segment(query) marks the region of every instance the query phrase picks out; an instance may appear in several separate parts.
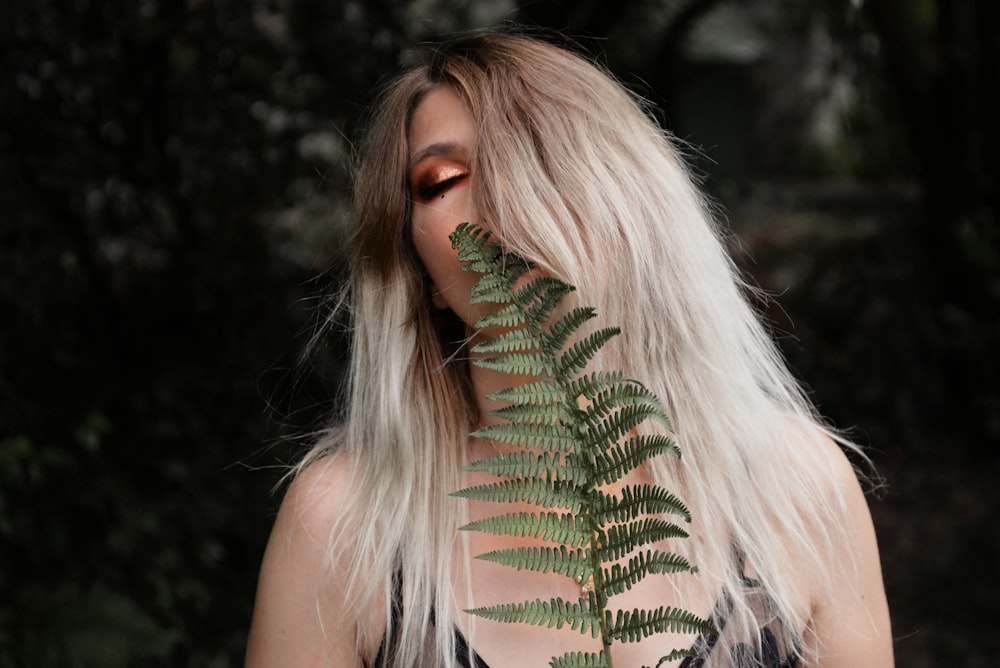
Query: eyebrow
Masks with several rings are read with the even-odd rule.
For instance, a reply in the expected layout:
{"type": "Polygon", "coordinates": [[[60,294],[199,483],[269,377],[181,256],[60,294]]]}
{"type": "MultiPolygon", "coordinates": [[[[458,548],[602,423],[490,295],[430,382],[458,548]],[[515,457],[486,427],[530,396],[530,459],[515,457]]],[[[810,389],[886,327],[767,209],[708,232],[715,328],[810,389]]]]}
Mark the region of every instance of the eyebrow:
{"type": "Polygon", "coordinates": [[[411,158],[409,164],[410,170],[425,158],[440,156],[453,156],[460,153],[464,154],[466,150],[463,145],[456,142],[438,142],[430,145],[416,152],[411,158]]]}

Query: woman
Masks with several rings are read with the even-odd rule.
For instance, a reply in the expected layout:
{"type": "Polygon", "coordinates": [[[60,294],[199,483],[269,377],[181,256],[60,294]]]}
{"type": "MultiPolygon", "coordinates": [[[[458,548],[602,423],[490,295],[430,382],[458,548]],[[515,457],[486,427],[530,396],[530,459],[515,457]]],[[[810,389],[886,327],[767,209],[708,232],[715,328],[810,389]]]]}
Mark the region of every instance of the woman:
{"type": "Polygon", "coordinates": [[[602,350],[597,366],[637,377],[661,398],[674,422],[684,461],[653,461],[636,475],[679,493],[693,514],[690,538],[669,547],[699,566],[696,574],[649,578],[614,602],[624,608],[673,605],[713,619],[721,636],[666,635],[612,648],[618,666],[653,665],[674,647],[692,648],[699,656],[683,665],[756,665],[891,666],[889,621],[872,523],[854,471],[787,371],[751,306],[676,146],[624,89],[591,63],[561,48],[524,36],[485,33],[448,44],[388,87],[373,117],[355,182],[359,218],[350,299],[354,328],[348,409],[340,425],[322,437],[299,467],[279,513],[263,563],[248,651],[248,666],[535,666],[567,651],[593,651],[597,641],[572,630],[473,620],[463,609],[504,602],[579,596],[579,585],[561,575],[531,573],[469,558],[513,542],[456,529],[466,521],[498,512],[490,503],[457,500],[448,493],[483,480],[459,466],[506,448],[468,434],[493,420],[486,395],[512,382],[469,363],[469,348],[492,334],[474,329],[484,307],[468,303],[474,274],[462,271],[447,235],[461,222],[473,220],[543,272],[575,285],[580,303],[596,306],[603,324],[621,325],[623,333],[602,350]]]}

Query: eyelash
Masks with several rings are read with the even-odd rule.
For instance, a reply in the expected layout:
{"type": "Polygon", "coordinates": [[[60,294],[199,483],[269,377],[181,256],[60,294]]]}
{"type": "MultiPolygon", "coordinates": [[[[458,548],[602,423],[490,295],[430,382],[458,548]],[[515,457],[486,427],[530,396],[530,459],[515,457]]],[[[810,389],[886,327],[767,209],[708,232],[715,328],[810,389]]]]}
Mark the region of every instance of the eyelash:
{"type": "Polygon", "coordinates": [[[466,178],[468,174],[459,174],[427,186],[421,187],[418,191],[419,200],[425,201],[429,200],[437,196],[442,194],[458,182],[466,178]]]}

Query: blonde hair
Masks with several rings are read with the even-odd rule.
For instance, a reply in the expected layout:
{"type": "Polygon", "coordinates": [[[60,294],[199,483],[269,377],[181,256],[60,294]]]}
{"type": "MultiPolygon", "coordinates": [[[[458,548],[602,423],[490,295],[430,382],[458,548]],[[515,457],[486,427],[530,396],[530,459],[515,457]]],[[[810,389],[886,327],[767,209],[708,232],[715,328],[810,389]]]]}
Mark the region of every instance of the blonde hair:
{"type": "MultiPolygon", "coordinates": [[[[459,510],[448,494],[459,486],[458,469],[470,425],[476,418],[466,366],[432,316],[426,277],[409,241],[407,121],[424,94],[435,86],[450,86],[466,103],[478,127],[478,144],[472,162],[474,203],[482,225],[497,232],[509,248],[577,287],[580,302],[597,307],[602,322],[622,326],[623,334],[602,350],[601,368],[620,369],[644,382],[663,400],[673,418],[683,453],[681,465],[655,461],[652,473],[658,482],[681,493],[693,512],[692,539],[675,548],[688,554],[719,599],[731,602],[724,643],[757,642],[763,623],[744,585],[743,560],[752,565],[788,649],[807,656],[815,650],[802,642],[810,611],[796,605],[788,572],[789,545],[817,565],[832,551],[841,501],[808,451],[815,432],[827,433],[746,298],[746,289],[727,254],[709,206],[696,187],[675,139],[658,127],[641,102],[598,67],[571,52],[531,37],[492,33],[463,38],[432,53],[430,61],[403,74],[386,89],[373,115],[356,178],[358,220],[350,297],[354,326],[347,412],[340,427],[319,441],[302,466],[336,450],[345,452],[354,469],[357,498],[331,533],[331,547],[347,570],[338,574],[356,611],[381,601],[388,610],[395,575],[405,604],[394,628],[387,611],[386,623],[399,640],[392,665],[452,665],[454,648],[449,612],[452,550],[459,510]]],[[[358,646],[372,646],[382,629],[368,629],[358,646]]],[[[826,572],[826,587],[845,574],[826,572]]]]}

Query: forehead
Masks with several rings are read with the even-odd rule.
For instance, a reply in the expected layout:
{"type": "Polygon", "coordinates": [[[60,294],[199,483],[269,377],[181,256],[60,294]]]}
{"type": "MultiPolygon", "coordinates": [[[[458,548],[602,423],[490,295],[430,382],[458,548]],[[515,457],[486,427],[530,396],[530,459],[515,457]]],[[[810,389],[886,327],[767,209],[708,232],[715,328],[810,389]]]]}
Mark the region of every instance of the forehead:
{"type": "Polygon", "coordinates": [[[462,148],[467,153],[471,153],[476,137],[476,127],[470,112],[462,99],[449,86],[439,85],[427,92],[417,105],[411,117],[408,133],[409,153],[411,160],[418,159],[421,154],[437,146],[452,145],[457,148],[462,148]]]}

